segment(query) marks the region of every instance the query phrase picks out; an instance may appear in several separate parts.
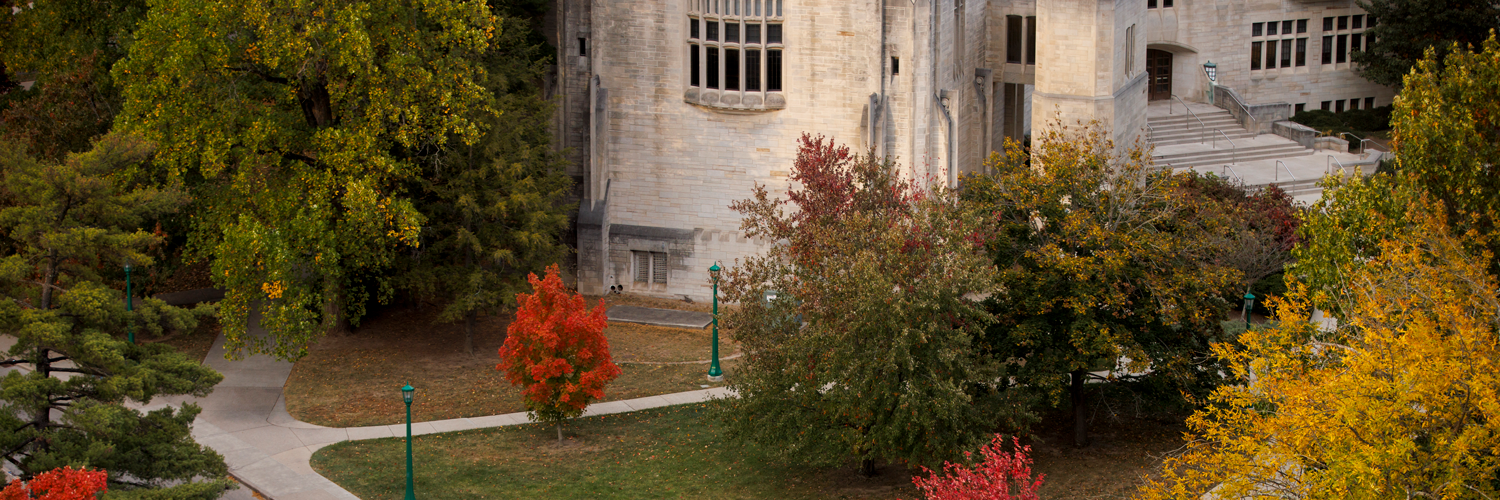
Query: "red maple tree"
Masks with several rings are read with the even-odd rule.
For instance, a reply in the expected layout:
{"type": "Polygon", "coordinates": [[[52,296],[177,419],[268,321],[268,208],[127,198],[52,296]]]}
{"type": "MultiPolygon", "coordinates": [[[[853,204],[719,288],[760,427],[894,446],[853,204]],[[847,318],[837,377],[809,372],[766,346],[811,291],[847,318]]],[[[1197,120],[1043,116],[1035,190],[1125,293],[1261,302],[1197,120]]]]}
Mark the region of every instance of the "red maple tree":
{"type": "Polygon", "coordinates": [[[554,264],[547,268],[545,278],[540,279],[533,273],[527,277],[535,293],[517,295],[518,309],[514,320],[507,329],[508,338],[499,351],[501,362],[497,366],[511,384],[523,387],[523,399],[534,421],[555,423],[562,440],[561,423],[566,419],[580,416],[591,401],[602,398],[604,386],[620,375],[621,369],[612,362],[607,340],[603,334],[606,322],[603,300],[591,310],[582,296],[567,289],[558,275],[558,266],[554,264]]]}
{"type": "Polygon", "coordinates": [[[63,467],[39,474],[30,481],[25,483],[17,479],[10,482],[0,493],[0,500],[93,500],[100,494],[107,491],[107,473],[102,470],[88,470],[63,467]]]}
{"type": "MultiPolygon", "coordinates": [[[[1032,481],[1031,460],[1028,455],[1030,447],[1020,445],[1018,439],[1013,438],[1015,452],[1009,453],[1003,452],[1004,440],[998,433],[990,443],[981,449],[983,460],[972,467],[945,461],[943,475],[922,467],[929,477],[913,477],[913,482],[924,492],[926,500],[1038,500],[1037,490],[1042,483],[1045,474],[1038,476],[1032,481]]],[[[963,452],[966,458],[971,456],[971,452],[963,452]]]]}

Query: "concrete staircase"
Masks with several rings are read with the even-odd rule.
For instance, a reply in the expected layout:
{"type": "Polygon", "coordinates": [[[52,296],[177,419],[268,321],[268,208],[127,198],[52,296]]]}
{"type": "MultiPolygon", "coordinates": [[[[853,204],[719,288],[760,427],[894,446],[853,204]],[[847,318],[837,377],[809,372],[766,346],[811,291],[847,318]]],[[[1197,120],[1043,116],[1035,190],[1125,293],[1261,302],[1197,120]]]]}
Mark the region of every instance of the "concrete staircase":
{"type": "Polygon", "coordinates": [[[1313,152],[1292,141],[1269,134],[1255,135],[1241,126],[1228,111],[1216,108],[1211,112],[1199,112],[1195,118],[1186,111],[1173,115],[1148,117],[1149,141],[1157,150],[1153,157],[1155,164],[1176,168],[1231,164],[1260,160],[1273,160],[1313,154],[1313,152]]]}

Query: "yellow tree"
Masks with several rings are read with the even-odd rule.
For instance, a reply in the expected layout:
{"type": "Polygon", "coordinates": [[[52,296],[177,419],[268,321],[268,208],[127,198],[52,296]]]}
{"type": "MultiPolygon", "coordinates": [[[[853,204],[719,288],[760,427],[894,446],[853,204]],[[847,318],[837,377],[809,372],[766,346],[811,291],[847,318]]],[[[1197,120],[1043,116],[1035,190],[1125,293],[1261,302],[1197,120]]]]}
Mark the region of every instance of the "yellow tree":
{"type": "MultiPolygon", "coordinates": [[[[1487,271],[1492,255],[1471,255],[1447,228],[1441,205],[1418,194],[1397,223],[1376,225],[1398,229],[1379,245],[1378,255],[1342,276],[1348,286],[1331,298],[1344,313],[1337,329],[1322,329],[1306,321],[1311,307],[1308,286],[1293,282],[1288,298],[1276,305],[1276,326],[1246,332],[1236,345],[1218,344],[1216,350],[1243,383],[1214,390],[1205,407],[1187,420],[1191,432],[1184,452],[1167,460],[1161,478],[1142,488],[1141,498],[1199,498],[1211,490],[1217,498],[1240,498],[1267,495],[1285,498],[1495,498],[1500,489],[1494,480],[1500,462],[1500,341],[1497,337],[1497,284],[1487,271]]],[[[1373,210],[1365,215],[1383,219],[1390,216],[1373,210]]]]}

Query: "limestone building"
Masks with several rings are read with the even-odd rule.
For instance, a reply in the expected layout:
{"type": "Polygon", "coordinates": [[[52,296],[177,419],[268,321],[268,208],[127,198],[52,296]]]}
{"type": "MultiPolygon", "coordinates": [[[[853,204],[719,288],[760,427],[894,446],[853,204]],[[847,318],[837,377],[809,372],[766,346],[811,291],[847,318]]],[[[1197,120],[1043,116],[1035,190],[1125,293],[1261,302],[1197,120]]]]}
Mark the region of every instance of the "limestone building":
{"type": "Polygon", "coordinates": [[[767,242],[744,238],[729,203],[748,197],[755,183],[784,190],[801,133],[823,134],[859,150],[872,147],[922,175],[950,183],[963,172],[980,170],[988,152],[1002,149],[1005,137],[1020,139],[1060,114],[1065,121],[1096,119],[1111,127],[1117,143],[1145,139],[1148,102],[1212,100],[1250,115],[1320,108],[1339,111],[1390,104],[1393,90],[1364,80],[1352,69],[1350,55],[1370,42],[1362,33],[1374,22],[1351,0],[557,0],[552,38],[558,48],[559,144],[570,149],[582,196],[577,221],[577,278],[580,291],[598,294],[614,285],[638,294],[708,297],[707,267],[757,253],[767,242]],[[1212,84],[1205,63],[1215,63],[1212,84]]]}

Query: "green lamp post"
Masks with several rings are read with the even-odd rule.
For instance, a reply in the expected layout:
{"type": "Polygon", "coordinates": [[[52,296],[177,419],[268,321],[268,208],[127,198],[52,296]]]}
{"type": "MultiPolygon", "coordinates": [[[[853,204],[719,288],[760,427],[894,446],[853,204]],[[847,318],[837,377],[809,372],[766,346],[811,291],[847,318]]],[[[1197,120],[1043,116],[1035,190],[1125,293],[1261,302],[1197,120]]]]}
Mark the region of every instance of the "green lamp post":
{"type": "Polygon", "coordinates": [[[708,270],[712,279],[713,284],[713,288],[712,347],[711,362],[708,374],[708,380],[717,382],[723,380],[719,356],[718,314],[717,305],[717,287],[720,277],[721,267],[715,262],[708,270]]]}
{"type": "Polygon", "coordinates": [[[407,459],[406,464],[407,476],[406,483],[405,500],[415,500],[414,491],[413,460],[411,429],[411,406],[414,394],[414,388],[408,384],[401,388],[402,397],[407,409],[406,427],[407,437],[406,436],[407,459]]]}
{"type": "Polygon", "coordinates": [[[1215,96],[1214,95],[1214,90],[1217,83],[1217,64],[1210,60],[1203,64],[1204,71],[1209,81],[1207,92],[1207,95],[1209,104],[1213,104],[1215,96]]]}
{"type": "Polygon", "coordinates": [[[1253,294],[1248,292],[1243,296],[1244,302],[1244,319],[1247,331],[1248,330],[1250,321],[1250,313],[1253,308],[1254,302],[1256,298],[1253,294]]]}
{"type": "Polygon", "coordinates": [[[135,339],[133,331],[133,314],[128,314],[133,311],[133,307],[131,285],[131,273],[132,267],[127,259],[124,265],[124,269],[126,276],[126,294],[127,318],[127,331],[129,343],[135,344],[135,339]]]}

